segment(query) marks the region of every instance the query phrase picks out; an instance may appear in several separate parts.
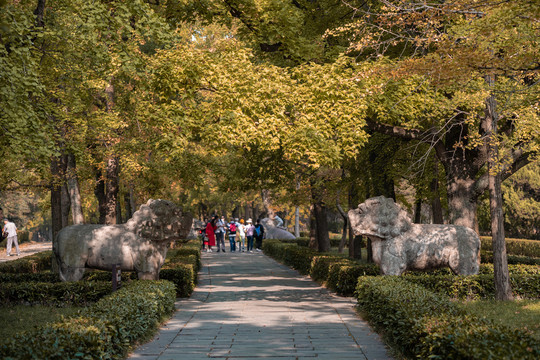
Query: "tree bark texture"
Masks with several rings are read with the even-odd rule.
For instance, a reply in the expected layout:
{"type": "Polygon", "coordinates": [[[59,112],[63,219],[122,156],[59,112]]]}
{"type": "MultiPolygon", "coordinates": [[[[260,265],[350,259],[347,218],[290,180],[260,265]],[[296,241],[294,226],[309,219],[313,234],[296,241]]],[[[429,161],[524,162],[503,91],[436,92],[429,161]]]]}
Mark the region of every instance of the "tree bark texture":
{"type": "MultiPolygon", "coordinates": [[[[493,252],[495,291],[495,299],[504,301],[513,299],[512,291],[510,283],[505,240],[504,225],[504,218],[502,206],[501,176],[498,167],[497,123],[498,119],[498,115],[496,111],[496,98],[492,95],[486,100],[486,118],[484,119],[488,144],[488,178],[490,199],[491,227],[493,248],[493,252]]],[[[488,77],[488,82],[492,81],[491,77],[488,77]]]]}
{"type": "Polygon", "coordinates": [[[105,190],[105,207],[106,211],[105,218],[105,224],[110,225],[117,223],[117,201],[119,189],[119,163],[118,158],[113,156],[107,160],[107,174],[105,190]]]}
{"type": "Polygon", "coordinates": [[[319,248],[318,240],[316,232],[317,232],[316,216],[315,213],[314,205],[310,205],[310,211],[309,232],[309,247],[315,250],[318,250],[319,248]]]}
{"type": "Polygon", "coordinates": [[[431,195],[431,199],[432,219],[433,224],[444,224],[443,212],[439,192],[439,167],[437,162],[435,160],[433,170],[434,174],[434,178],[430,185],[431,195]]]}
{"type": "Polygon", "coordinates": [[[338,251],[339,253],[343,253],[344,248],[346,244],[349,226],[349,222],[347,213],[343,210],[342,206],[341,206],[339,198],[340,198],[339,191],[338,192],[336,198],[336,207],[338,210],[343,219],[344,224],[343,222],[342,237],[339,246],[338,251]]]}
{"type": "Polygon", "coordinates": [[[313,183],[311,189],[312,201],[313,213],[313,217],[315,221],[315,233],[316,241],[318,245],[318,252],[326,252],[330,251],[330,244],[328,227],[327,218],[327,210],[326,205],[323,200],[323,190],[318,186],[313,183]]]}
{"type": "MultiPolygon", "coordinates": [[[[356,185],[353,181],[349,186],[348,193],[348,203],[349,209],[353,209],[357,208],[358,204],[359,204],[358,193],[356,185]]],[[[361,248],[356,248],[357,244],[352,228],[349,223],[349,254],[348,254],[350,258],[354,258],[359,251],[361,255],[361,248]]]]}
{"type": "Polygon", "coordinates": [[[82,224],[85,222],[82,208],[82,204],[78,179],[77,173],[75,156],[72,154],[67,154],[67,184],[69,195],[71,207],[71,211],[73,224],[82,224]]]}
{"type": "Polygon", "coordinates": [[[106,209],[105,186],[105,180],[100,169],[96,169],[96,181],[94,189],[94,193],[98,201],[99,224],[105,224],[106,214],[107,213],[106,209]]]}

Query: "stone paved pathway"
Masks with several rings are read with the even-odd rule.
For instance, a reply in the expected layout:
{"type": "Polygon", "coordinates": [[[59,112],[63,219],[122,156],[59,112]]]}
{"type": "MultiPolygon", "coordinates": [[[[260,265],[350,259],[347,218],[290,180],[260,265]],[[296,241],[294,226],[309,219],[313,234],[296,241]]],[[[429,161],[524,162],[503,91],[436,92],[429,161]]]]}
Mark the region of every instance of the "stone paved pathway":
{"type": "Polygon", "coordinates": [[[163,326],[154,340],[136,349],[128,359],[140,360],[207,359],[261,359],[265,360],[314,359],[391,359],[380,339],[354,312],[354,299],[336,296],[309,279],[267,257],[261,253],[214,253],[203,253],[203,264],[199,284],[191,298],[178,300],[176,306],[178,310],[172,319],[163,326]]]}
{"type": "Polygon", "coordinates": [[[27,256],[37,253],[49,250],[52,250],[52,242],[27,242],[19,245],[20,251],[20,256],[16,256],[16,251],[14,245],[11,252],[12,256],[8,257],[6,251],[5,247],[0,250],[0,263],[3,262],[11,261],[27,256]]]}

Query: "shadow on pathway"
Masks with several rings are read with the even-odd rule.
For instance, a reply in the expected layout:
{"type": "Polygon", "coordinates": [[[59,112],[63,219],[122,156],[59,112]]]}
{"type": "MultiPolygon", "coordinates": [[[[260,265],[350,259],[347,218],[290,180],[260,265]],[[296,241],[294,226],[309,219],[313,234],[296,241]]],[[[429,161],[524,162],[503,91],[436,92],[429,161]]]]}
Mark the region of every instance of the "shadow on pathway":
{"type": "Polygon", "coordinates": [[[309,279],[261,254],[241,253],[215,253],[203,253],[203,269],[199,275],[199,284],[190,299],[179,299],[176,304],[177,311],[172,319],[163,326],[154,340],[136,349],[129,359],[147,360],[190,359],[312,359],[391,359],[380,339],[354,312],[354,299],[336,296],[309,279]]]}

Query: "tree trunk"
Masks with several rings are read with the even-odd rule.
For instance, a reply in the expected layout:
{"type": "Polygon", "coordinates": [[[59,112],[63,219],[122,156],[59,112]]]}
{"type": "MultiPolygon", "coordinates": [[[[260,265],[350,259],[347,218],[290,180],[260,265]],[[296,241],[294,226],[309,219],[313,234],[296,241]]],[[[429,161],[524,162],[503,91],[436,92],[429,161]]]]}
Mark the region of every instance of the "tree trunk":
{"type": "Polygon", "coordinates": [[[66,184],[61,185],[61,210],[62,228],[69,226],[69,222],[70,206],[71,208],[70,201],[70,197],[68,189],[66,184]]]}
{"type": "Polygon", "coordinates": [[[327,210],[325,202],[323,200],[323,190],[316,184],[312,181],[311,188],[311,192],[313,213],[313,217],[315,221],[315,233],[316,241],[318,245],[318,252],[326,252],[330,251],[330,243],[327,219],[327,210]]]}
{"type": "Polygon", "coordinates": [[[365,260],[369,263],[374,263],[373,257],[372,242],[370,238],[368,236],[367,239],[366,243],[367,255],[367,260],[365,260]]]}
{"type": "MultiPolygon", "coordinates": [[[[349,209],[353,209],[357,208],[358,204],[358,193],[354,182],[350,184],[348,194],[348,203],[349,209]]],[[[354,234],[349,222],[349,258],[355,258],[357,251],[361,252],[361,248],[356,250],[356,243],[354,234]]]]}
{"type": "Polygon", "coordinates": [[[72,217],[73,224],[84,224],[84,218],[81,199],[76,166],[75,156],[72,154],[67,154],[67,183],[70,200],[72,217]]]}
{"type": "Polygon", "coordinates": [[[120,201],[117,200],[116,205],[116,224],[121,224],[123,223],[122,214],[122,210],[120,201]]]}
{"type": "Polygon", "coordinates": [[[317,235],[317,227],[316,220],[315,209],[314,205],[310,205],[310,212],[309,233],[309,247],[317,251],[319,247],[317,235]]]}
{"type": "Polygon", "coordinates": [[[295,206],[295,215],[294,232],[296,238],[300,237],[300,210],[299,206],[295,206]]]}
{"type": "Polygon", "coordinates": [[[434,165],[434,178],[430,184],[431,194],[431,204],[433,221],[431,222],[434,224],[444,224],[444,221],[442,207],[440,199],[439,190],[439,169],[438,164],[435,160],[434,165]]]}
{"type": "Polygon", "coordinates": [[[130,211],[129,213],[129,217],[130,219],[137,210],[137,205],[136,198],[134,192],[133,187],[130,183],[129,188],[129,205],[130,211]]]}
{"type": "Polygon", "coordinates": [[[61,172],[60,159],[55,157],[51,161],[51,173],[52,177],[51,192],[51,216],[52,226],[53,248],[56,240],[56,236],[62,228],[62,195],[61,172]]]}
{"type": "Polygon", "coordinates": [[[96,169],[96,181],[94,189],[94,193],[98,201],[99,224],[105,224],[106,215],[107,213],[106,208],[105,185],[105,181],[102,175],[101,170],[96,169]]]}
{"type": "Polygon", "coordinates": [[[339,190],[336,197],[336,206],[338,210],[338,211],[342,217],[344,222],[342,232],[342,237],[339,245],[338,252],[342,254],[347,240],[347,236],[349,225],[348,216],[341,206],[339,200],[339,190]]]}
{"type": "MultiPolygon", "coordinates": [[[[300,209],[298,205],[296,206],[295,207],[295,223],[294,227],[295,237],[300,237],[300,209]]],[[[301,187],[300,180],[297,179],[296,184],[296,189],[297,191],[300,190],[300,185],[301,187]]]]}
{"type": "Polygon", "coordinates": [[[353,249],[353,254],[352,258],[355,259],[361,259],[362,257],[361,247],[362,243],[362,236],[354,236],[353,241],[354,242],[353,249]]]}
{"type": "MultiPolygon", "coordinates": [[[[486,111],[485,126],[488,144],[488,184],[490,196],[491,227],[493,247],[495,294],[495,298],[502,301],[513,300],[512,290],[510,284],[505,241],[504,226],[504,219],[502,207],[501,176],[498,167],[497,123],[498,119],[498,115],[496,111],[496,98],[492,95],[486,100],[486,111]]],[[[488,77],[488,82],[492,85],[493,78],[488,77]]]]}
{"type": "Polygon", "coordinates": [[[422,203],[421,199],[417,199],[415,203],[414,222],[414,223],[419,224],[421,223],[421,215],[422,203]]]}
{"type": "Polygon", "coordinates": [[[118,158],[114,157],[109,158],[107,162],[107,176],[105,190],[105,207],[106,211],[105,218],[105,224],[110,225],[117,223],[117,200],[119,188],[119,178],[118,180],[119,165],[118,158]]]}
{"type": "MultiPolygon", "coordinates": [[[[53,254],[58,254],[57,234],[62,228],[62,189],[61,178],[62,180],[61,172],[60,159],[54,156],[51,160],[51,175],[52,179],[50,191],[51,201],[51,221],[52,243],[53,254]]],[[[56,272],[58,268],[58,262],[56,261],[52,261],[52,271],[56,272]]],[[[52,258],[56,260],[56,256],[52,258]]]]}

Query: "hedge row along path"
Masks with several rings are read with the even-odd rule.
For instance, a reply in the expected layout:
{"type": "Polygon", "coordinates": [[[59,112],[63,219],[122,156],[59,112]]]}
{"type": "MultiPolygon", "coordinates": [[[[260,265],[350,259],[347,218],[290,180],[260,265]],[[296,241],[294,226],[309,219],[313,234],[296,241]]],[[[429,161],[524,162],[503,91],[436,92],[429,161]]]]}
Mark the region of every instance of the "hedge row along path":
{"type": "Polygon", "coordinates": [[[8,261],[16,260],[23,257],[33,255],[37,253],[49,250],[52,250],[52,242],[26,242],[19,245],[20,252],[20,256],[16,256],[15,246],[12,247],[11,256],[8,257],[6,251],[5,247],[0,250],[0,263],[8,261]]]}
{"type": "Polygon", "coordinates": [[[174,317],[162,327],[154,340],[136,349],[129,358],[135,360],[210,359],[277,359],[281,360],[298,359],[392,359],[378,335],[371,330],[367,323],[358,317],[354,310],[355,301],[351,298],[338,297],[308,278],[260,253],[214,253],[203,253],[203,267],[199,275],[199,284],[190,298],[178,300],[174,317]]]}

